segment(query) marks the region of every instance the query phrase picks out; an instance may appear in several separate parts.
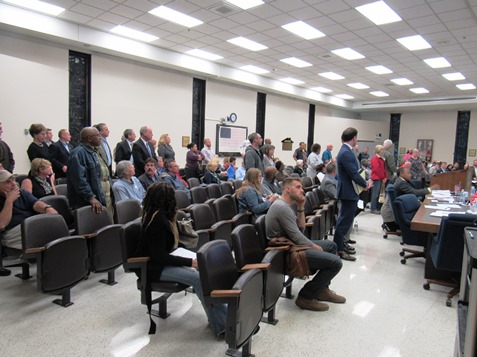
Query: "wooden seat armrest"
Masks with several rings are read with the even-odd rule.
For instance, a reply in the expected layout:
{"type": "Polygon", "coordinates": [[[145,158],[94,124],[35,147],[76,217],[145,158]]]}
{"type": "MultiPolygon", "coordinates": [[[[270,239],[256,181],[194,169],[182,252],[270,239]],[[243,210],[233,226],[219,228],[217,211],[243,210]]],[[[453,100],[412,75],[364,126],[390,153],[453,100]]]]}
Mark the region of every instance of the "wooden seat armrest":
{"type": "Polygon", "coordinates": [[[242,291],[240,290],[214,290],[212,291],[211,292],[211,297],[214,298],[232,297],[236,297],[240,296],[242,291]]]}
{"type": "Polygon", "coordinates": [[[25,253],[28,254],[38,253],[46,250],[46,248],[44,247],[32,247],[34,248],[29,248],[25,249],[25,253]]]}
{"type": "Polygon", "coordinates": [[[315,217],[320,218],[322,217],[322,214],[316,214],[315,217]]]}
{"type": "Polygon", "coordinates": [[[276,250],[281,250],[285,251],[289,250],[289,246],[287,245],[283,245],[281,246],[267,247],[265,250],[266,252],[276,250]]]}
{"type": "Polygon", "coordinates": [[[96,237],[97,235],[97,233],[92,233],[88,234],[82,234],[82,236],[86,239],[91,239],[96,237]]]}
{"type": "Polygon", "coordinates": [[[150,261],[150,257],[131,257],[133,258],[128,258],[127,261],[129,263],[135,263],[146,262],[150,261]]]}
{"type": "Polygon", "coordinates": [[[241,271],[245,271],[253,269],[267,270],[270,268],[271,264],[269,263],[255,263],[253,264],[248,264],[244,265],[241,269],[241,271]]]}

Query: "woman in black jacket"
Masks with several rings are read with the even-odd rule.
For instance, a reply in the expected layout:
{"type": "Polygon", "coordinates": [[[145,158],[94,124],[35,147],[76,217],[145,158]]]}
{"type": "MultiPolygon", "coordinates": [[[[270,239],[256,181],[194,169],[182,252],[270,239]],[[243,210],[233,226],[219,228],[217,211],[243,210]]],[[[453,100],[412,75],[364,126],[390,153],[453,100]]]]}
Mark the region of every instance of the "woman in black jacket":
{"type": "Polygon", "coordinates": [[[170,281],[192,286],[206,313],[211,328],[217,337],[225,331],[226,309],[225,305],[218,304],[213,307],[208,307],[204,303],[199,273],[197,269],[197,260],[169,254],[179,246],[179,236],[176,221],[176,214],[177,210],[174,189],[165,183],[157,183],[149,187],[143,202],[143,207],[141,236],[138,248],[137,256],[149,256],[151,260],[148,265],[148,275],[151,281],[170,281]]]}

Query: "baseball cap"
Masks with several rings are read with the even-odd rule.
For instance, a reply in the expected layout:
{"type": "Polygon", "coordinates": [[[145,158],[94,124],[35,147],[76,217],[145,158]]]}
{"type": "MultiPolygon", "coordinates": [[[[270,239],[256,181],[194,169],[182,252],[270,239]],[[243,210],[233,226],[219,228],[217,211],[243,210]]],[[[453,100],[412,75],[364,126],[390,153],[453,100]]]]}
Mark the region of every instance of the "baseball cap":
{"type": "Polygon", "coordinates": [[[13,176],[13,174],[6,170],[0,170],[0,183],[2,183],[6,182],[9,178],[13,176]]]}

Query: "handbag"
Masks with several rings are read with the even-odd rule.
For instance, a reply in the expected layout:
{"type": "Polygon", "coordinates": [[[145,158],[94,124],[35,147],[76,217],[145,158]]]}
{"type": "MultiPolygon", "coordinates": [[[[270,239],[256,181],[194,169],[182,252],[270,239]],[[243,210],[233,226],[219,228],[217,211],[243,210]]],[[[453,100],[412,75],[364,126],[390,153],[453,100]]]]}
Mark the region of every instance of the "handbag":
{"type": "Polygon", "coordinates": [[[282,246],[288,246],[288,250],[286,252],[286,267],[287,275],[291,277],[300,278],[308,278],[311,273],[307,259],[306,255],[305,250],[312,248],[306,245],[297,245],[287,238],[279,237],[278,238],[274,238],[269,241],[269,246],[273,247],[282,246]]]}
{"type": "Polygon", "coordinates": [[[199,235],[194,231],[192,224],[193,219],[184,218],[181,220],[177,220],[177,224],[179,235],[179,242],[186,248],[196,248],[198,244],[199,239],[199,235]]]}
{"type": "Polygon", "coordinates": [[[382,182],[381,187],[380,193],[379,195],[378,202],[382,204],[383,203],[385,202],[385,186],[384,182],[382,182]]]}

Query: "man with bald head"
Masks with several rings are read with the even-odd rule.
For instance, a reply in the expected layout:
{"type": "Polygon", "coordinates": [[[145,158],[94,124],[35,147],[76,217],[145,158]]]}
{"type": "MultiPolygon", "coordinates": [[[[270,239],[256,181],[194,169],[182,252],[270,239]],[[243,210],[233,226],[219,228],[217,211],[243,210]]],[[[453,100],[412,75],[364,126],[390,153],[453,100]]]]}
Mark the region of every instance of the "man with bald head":
{"type": "Polygon", "coordinates": [[[86,127],[81,130],[80,135],[80,143],[71,153],[68,164],[67,179],[69,204],[73,209],[90,205],[95,213],[101,213],[104,205],[112,210],[109,175],[107,164],[99,158],[98,147],[101,143],[101,136],[98,130],[93,127],[86,127]]]}

